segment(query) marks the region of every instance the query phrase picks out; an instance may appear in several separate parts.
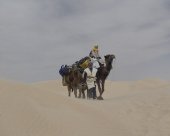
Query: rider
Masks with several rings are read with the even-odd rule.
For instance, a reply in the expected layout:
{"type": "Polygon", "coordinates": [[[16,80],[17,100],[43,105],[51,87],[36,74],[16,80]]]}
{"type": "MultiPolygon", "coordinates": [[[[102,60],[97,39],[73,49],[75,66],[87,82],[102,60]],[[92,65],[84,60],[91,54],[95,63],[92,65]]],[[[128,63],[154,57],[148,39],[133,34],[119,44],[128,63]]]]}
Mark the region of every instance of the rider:
{"type": "Polygon", "coordinates": [[[100,58],[99,53],[98,45],[96,43],[90,52],[89,55],[92,59],[93,58],[99,59],[100,58]]]}
{"type": "Polygon", "coordinates": [[[98,44],[95,44],[91,51],[90,50],[89,57],[90,57],[93,64],[93,68],[94,67],[98,69],[100,67],[99,62],[102,64],[104,64],[104,63],[99,54],[99,51],[98,44]]]}

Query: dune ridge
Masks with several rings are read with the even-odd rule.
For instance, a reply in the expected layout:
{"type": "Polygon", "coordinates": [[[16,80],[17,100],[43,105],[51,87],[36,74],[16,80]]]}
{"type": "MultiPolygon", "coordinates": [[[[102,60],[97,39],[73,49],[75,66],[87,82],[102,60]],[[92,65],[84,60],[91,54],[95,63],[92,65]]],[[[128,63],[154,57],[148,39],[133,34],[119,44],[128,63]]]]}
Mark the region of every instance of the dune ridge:
{"type": "Polygon", "coordinates": [[[103,101],[96,100],[78,99],[74,98],[73,92],[70,98],[68,95],[67,88],[62,86],[61,81],[59,80],[44,81],[30,84],[0,80],[0,136],[54,136],[58,135],[65,136],[85,136],[89,135],[98,136],[140,136],[170,136],[170,81],[166,81],[157,79],[146,79],[148,80],[132,81],[107,81],[105,91],[103,95],[104,99],[103,101]]]}

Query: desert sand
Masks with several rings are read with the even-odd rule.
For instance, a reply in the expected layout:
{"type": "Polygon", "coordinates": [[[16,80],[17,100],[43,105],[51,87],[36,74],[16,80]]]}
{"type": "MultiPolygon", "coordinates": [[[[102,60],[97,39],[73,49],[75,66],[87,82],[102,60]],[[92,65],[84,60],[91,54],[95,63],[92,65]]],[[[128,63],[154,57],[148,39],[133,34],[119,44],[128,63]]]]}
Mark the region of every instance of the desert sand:
{"type": "Polygon", "coordinates": [[[28,84],[11,81],[0,80],[0,136],[170,136],[170,81],[166,81],[157,79],[145,79],[147,80],[135,81],[107,81],[105,91],[103,95],[104,99],[103,101],[97,100],[91,100],[74,98],[74,94],[72,93],[71,97],[68,97],[67,87],[63,87],[60,80],[54,80],[28,84]]]}

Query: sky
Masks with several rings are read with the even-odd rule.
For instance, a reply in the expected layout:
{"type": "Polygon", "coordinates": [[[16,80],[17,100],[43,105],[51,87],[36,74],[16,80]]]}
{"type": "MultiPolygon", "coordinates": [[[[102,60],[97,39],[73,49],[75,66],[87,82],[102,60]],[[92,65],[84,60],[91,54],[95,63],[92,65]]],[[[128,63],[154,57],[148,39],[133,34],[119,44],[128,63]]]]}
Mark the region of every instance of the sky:
{"type": "Polygon", "coordinates": [[[170,1],[168,0],[104,0],[33,0],[0,0],[0,79],[23,81],[24,82],[37,82],[35,81],[62,79],[58,72],[61,65],[65,64],[70,65],[88,55],[94,44],[99,44],[100,57],[104,58],[104,55],[109,54],[115,54],[116,59],[113,63],[113,69],[107,79],[115,81],[124,80],[139,80],[149,78],[157,78],[165,80],[170,80],[170,1]]]}

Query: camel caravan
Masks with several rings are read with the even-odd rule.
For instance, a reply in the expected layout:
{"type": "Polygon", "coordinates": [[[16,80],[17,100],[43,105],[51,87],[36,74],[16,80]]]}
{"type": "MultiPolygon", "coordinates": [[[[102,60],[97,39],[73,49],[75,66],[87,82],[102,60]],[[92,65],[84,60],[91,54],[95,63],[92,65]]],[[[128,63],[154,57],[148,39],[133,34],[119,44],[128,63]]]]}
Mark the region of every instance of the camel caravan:
{"type": "Polygon", "coordinates": [[[68,92],[68,96],[71,96],[71,92],[74,92],[75,97],[82,98],[103,100],[102,94],[103,94],[105,85],[105,81],[109,74],[112,68],[112,63],[115,58],[115,55],[111,54],[108,54],[104,56],[104,60],[102,60],[102,59],[99,55],[98,45],[95,45],[91,51],[89,55],[76,62],[70,66],[66,65],[62,65],[59,71],[59,72],[62,77],[62,84],[63,86],[67,86],[68,92]],[[99,92],[99,96],[97,98],[96,93],[96,84],[99,92]],[[87,95],[85,95],[85,91],[87,90],[87,95]],[[77,91],[79,91],[78,93],[77,95],[77,91]]]}

